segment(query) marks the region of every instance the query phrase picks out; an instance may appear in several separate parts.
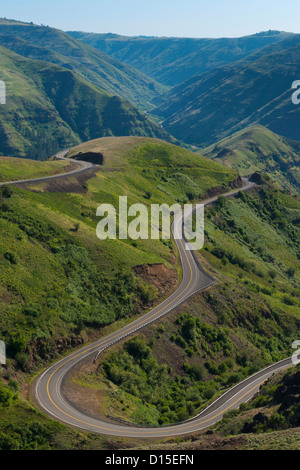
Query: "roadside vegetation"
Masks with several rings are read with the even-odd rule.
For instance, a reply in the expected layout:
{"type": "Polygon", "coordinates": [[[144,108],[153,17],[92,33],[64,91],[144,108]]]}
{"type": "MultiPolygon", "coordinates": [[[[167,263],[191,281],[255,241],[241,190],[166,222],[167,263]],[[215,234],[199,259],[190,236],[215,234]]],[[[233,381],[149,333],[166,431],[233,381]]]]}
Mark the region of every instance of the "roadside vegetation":
{"type": "MultiPolygon", "coordinates": [[[[238,184],[236,172],[181,149],[159,141],[125,138],[120,139],[102,139],[78,148],[77,152],[96,150],[104,155],[103,164],[78,192],[60,192],[46,182],[37,186],[34,191],[5,186],[1,188],[0,207],[1,318],[0,323],[0,338],[6,340],[8,353],[7,366],[2,370],[1,395],[3,404],[1,445],[5,448],[59,448],[72,445],[74,433],[62,425],[50,421],[31,407],[27,389],[27,381],[46,364],[67,351],[103,334],[117,322],[125,323],[147,309],[160,298],[158,288],[135,274],[132,267],[162,262],[168,269],[178,268],[174,243],[140,240],[136,242],[113,240],[101,242],[96,237],[96,207],[103,202],[116,203],[121,190],[127,195],[129,204],[143,200],[147,204],[190,200],[185,185],[173,184],[174,174],[191,180],[189,189],[197,187],[201,198],[212,188],[218,193],[238,184]],[[43,442],[38,435],[44,433],[48,437],[43,442]]],[[[154,425],[170,424],[192,417],[225,390],[262,367],[291,354],[291,343],[299,337],[299,199],[282,191],[267,178],[263,178],[256,189],[229,199],[222,198],[206,210],[205,246],[199,255],[204,266],[218,281],[209,291],[198,294],[158,323],[147,328],[141,334],[122,343],[107,352],[93,370],[74,376],[69,386],[77,386],[87,397],[92,393],[100,398],[96,412],[115,419],[154,425]]],[[[84,448],[106,445],[101,438],[89,439],[80,434],[79,441],[84,448]]],[[[82,183],[75,180],[75,188],[82,183]]]]}
{"type": "Polygon", "coordinates": [[[246,128],[202,150],[202,154],[229,167],[237,169],[241,176],[248,176],[257,171],[269,174],[274,182],[275,182],[284,189],[290,192],[299,194],[299,142],[284,137],[276,134],[265,127],[258,125],[254,125],[246,128]]]}
{"type": "MultiPolygon", "coordinates": [[[[146,204],[191,200],[183,185],[177,188],[172,183],[166,193],[164,185],[176,172],[189,179],[191,187],[196,187],[199,195],[214,187],[218,191],[238,184],[237,173],[187,151],[157,140],[133,138],[109,139],[96,142],[104,156],[104,163],[87,181],[75,176],[66,181],[60,180],[62,187],[56,188],[55,181],[29,186],[31,190],[4,185],[0,190],[0,339],[5,341],[7,348],[7,365],[1,369],[1,398],[3,405],[0,422],[2,432],[0,441],[3,448],[46,448],[77,447],[72,440],[76,434],[33,410],[28,392],[28,381],[49,363],[68,351],[103,335],[116,322],[123,325],[148,309],[162,297],[159,289],[136,274],[133,268],[139,265],[163,264],[179,278],[180,270],[173,242],[142,240],[132,241],[109,240],[102,242],[96,238],[96,209],[99,204],[107,202],[118,205],[118,195],[127,195],[129,204],[142,201],[146,204]],[[143,170],[148,164],[149,172],[143,170]]],[[[29,164],[26,176],[37,170],[29,164]]],[[[19,179],[23,167],[19,166],[15,171],[19,179]]],[[[145,412],[142,404],[140,414],[145,412]]],[[[7,173],[8,178],[15,176],[7,173]]]]}
{"type": "Polygon", "coordinates": [[[217,280],[211,288],[197,294],[164,317],[102,353],[96,363],[81,364],[69,374],[63,388],[66,398],[92,415],[122,423],[156,426],[169,425],[190,419],[235,384],[264,367],[291,355],[293,342],[299,339],[300,315],[300,256],[299,141],[295,117],[300,108],[292,107],[288,91],[299,67],[299,35],[269,30],[243,39],[127,38],[112,34],[65,33],[53,28],[0,18],[0,63],[8,98],[0,113],[0,183],[62,173],[75,167],[73,162],[47,160],[58,151],[72,147],[67,156],[99,165],[78,175],[19,186],[0,186],[0,340],[6,342],[6,365],[0,365],[0,450],[130,449],[134,447],[168,449],[300,449],[300,366],[275,374],[250,401],[225,415],[221,422],[206,431],[159,442],[103,437],[63,425],[38,410],[32,391],[35,379],[45,368],[75,350],[122,328],[165,299],[179,284],[182,273],[175,240],[99,240],[96,235],[98,205],[105,203],[118,207],[120,196],[127,196],[129,205],[143,202],[150,211],[151,204],[194,203],[242,186],[241,176],[251,176],[257,187],[230,198],[222,198],[205,209],[205,245],[197,255],[202,266],[217,280]],[[214,93],[207,93],[214,82],[214,93]]]}
{"type": "Polygon", "coordinates": [[[300,427],[300,406],[299,402],[300,386],[300,366],[291,368],[287,371],[280,372],[267,381],[261,388],[259,392],[248,404],[244,404],[237,410],[227,413],[222,421],[216,426],[216,430],[224,436],[228,435],[247,434],[260,434],[300,427]]]}
{"type": "MultiPolygon", "coordinates": [[[[206,240],[202,261],[219,282],[208,291],[195,296],[155,326],[149,327],[138,336],[105,353],[96,371],[89,378],[83,374],[83,387],[101,382],[109,395],[110,382],[126,394],[122,399],[108,414],[142,424],[166,424],[178,422],[193,416],[224,391],[265,366],[291,355],[293,341],[298,339],[300,322],[299,283],[299,198],[291,196],[280,190],[267,178],[263,183],[249,193],[239,193],[237,197],[228,199],[221,198],[218,203],[206,209],[206,240]],[[149,415],[148,406],[156,409],[149,415]],[[145,406],[141,412],[141,403],[145,406]]],[[[101,396],[105,411],[105,394],[101,396]]]]}
{"type": "Polygon", "coordinates": [[[54,161],[50,161],[40,162],[22,158],[0,157],[0,183],[10,181],[14,181],[24,179],[29,179],[50,176],[54,174],[62,173],[69,170],[67,168],[69,164],[68,161],[60,161],[58,160],[54,161]]]}
{"type": "Polygon", "coordinates": [[[228,411],[222,420],[207,431],[200,432],[193,435],[170,440],[166,443],[149,443],[142,446],[135,446],[135,449],[142,449],[149,450],[158,449],[163,451],[176,449],[181,451],[206,450],[300,450],[300,416],[299,403],[300,371],[299,366],[277,373],[264,383],[257,394],[247,403],[241,405],[239,409],[228,411]]]}

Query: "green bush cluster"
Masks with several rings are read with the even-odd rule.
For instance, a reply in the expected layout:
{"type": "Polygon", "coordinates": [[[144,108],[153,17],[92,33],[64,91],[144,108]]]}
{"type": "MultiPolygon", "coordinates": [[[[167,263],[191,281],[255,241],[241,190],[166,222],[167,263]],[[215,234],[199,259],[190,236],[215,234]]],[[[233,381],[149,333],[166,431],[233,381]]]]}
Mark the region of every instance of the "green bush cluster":
{"type": "Polygon", "coordinates": [[[283,430],[300,426],[300,408],[299,403],[300,381],[300,373],[299,369],[292,368],[282,376],[275,377],[264,384],[259,393],[250,403],[241,405],[240,409],[232,413],[226,413],[220,427],[227,434],[254,433],[258,434],[263,433],[283,430]],[[243,415],[246,411],[259,409],[256,414],[251,413],[250,417],[243,415]],[[238,415],[240,416],[238,420],[231,420],[238,415]]]}
{"type": "Polygon", "coordinates": [[[4,382],[0,381],[0,409],[4,410],[8,408],[14,403],[17,398],[16,389],[15,384],[11,382],[7,385],[4,384],[4,382]]]}
{"type": "MultiPolygon", "coordinates": [[[[149,344],[142,338],[137,337],[125,343],[123,349],[118,352],[110,353],[99,367],[106,377],[126,392],[155,407],[158,412],[158,418],[156,424],[164,424],[180,422],[193,416],[202,405],[213,398],[219,389],[226,384],[228,380],[232,380],[231,369],[235,364],[229,359],[219,366],[219,373],[224,375],[224,383],[217,377],[207,381],[208,369],[200,362],[191,363],[186,362],[183,366],[183,376],[181,377],[174,373],[170,367],[165,364],[159,364],[152,353],[153,342],[149,344]]],[[[215,336],[215,331],[208,328],[204,330],[202,323],[198,328],[202,327],[207,339],[212,341],[217,338],[221,344],[228,346],[228,342],[223,334],[215,336]]],[[[186,339],[192,337],[195,324],[186,315],[185,320],[181,320],[186,339]]],[[[148,424],[144,420],[142,424],[148,424]]],[[[237,375],[234,379],[239,380],[237,375]]]]}
{"type": "MultiPolygon", "coordinates": [[[[117,353],[110,353],[109,355],[100,366],[106,377],[126,392],[141,399],[145,403],[155,406],[158,412],[158,419],[156,424],[165,424],[179,422],[187,419],[192,416],[202,403],[202,401],[212,397],[215,393],[217,389],[202,381],[201,368],[193,367],[193,374],[188,374],[182,379],[177,375],[172,372],[171,368],[164,364],[159,364],[152,354],[151,347],[147,344],[145,340],[137,337],[131,340],[124,345],[124,349],[117,353]],[[194,383],[196,377],[198,384],[194,383]]],[[[148,424],[145,422],[139,424],[148,424]]]]}
{"type": "Polygon", "coordinates": [[[38,421],[33,421],[33,422],[21,424],[12,424],[8,425],[4,432],[0,430],[0,450],[37,450],[41,449],[46,450],[51,450],[51,442],[59,429],[59,425],[48,423],[50,424],[42,424],[38,421]]]}
{"type": "Polygon", "coordinates": [[[204,351],[208,354],[213,354],[221,351],[225,356],[229,356],[233,348],[231,340],[229,338],[229,333],[226,329],[218,328],[203,322],[198,318],[197,319],[188,313],[184,313],[177,318],[176,323],[180,327],[176,336],[172,335],[171,340],[186,351],[187,355],[191,357],[196,351],[204,351]]]}

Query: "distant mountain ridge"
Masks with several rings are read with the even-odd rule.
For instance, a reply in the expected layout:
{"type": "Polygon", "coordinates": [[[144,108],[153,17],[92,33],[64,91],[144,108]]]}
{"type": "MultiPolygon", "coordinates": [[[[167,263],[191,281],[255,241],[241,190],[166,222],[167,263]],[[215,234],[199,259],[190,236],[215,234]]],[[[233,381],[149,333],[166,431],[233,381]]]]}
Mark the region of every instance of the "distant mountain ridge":
{"type": "Polygon", "coordinates": [[[165,86],[130,66],[123,63],[96,49],[73,38],[63,31],[45,26],[39,26],[32,24],[26,24],[0,19],[0,45],[5,47],[25,57],[37,60],[45,60],[64,67],[75,72],[83,78],[98,86],[109,93],[126,99],[143,109],[149,108],[148,102],[168,90],[165,86]]]}
{"type": "Polygon", "coordinates": [[[0,130],[3,136],[0,145],[0,153],[5,155],[30,156],[34,158],[45,158],[62,146],[75,145],[81,142],[109,135],[130,135],[156,137],[164,140],[175,141],[202,148],[208,146],[250,126],[260,124],[279,134],[294,140],[300,140],[299,108],[291,103],[291,83],[300,77],[300,35],[276,31],[269,31],[241,38],[222,38],[216,39],[125,37],[114,34],[98,34],[73,32],[69,34],[54,28],[0,18],[0,56],[3,66],[1,79],[5,79],[10,100],[5,108],[0,108],[0,130]],[[180,81],[186,76],[191,77],[170,89],[124,62],[136,62],[141,71],[146,65],[153,76],[158,75],[160,80],[170,85],[180,81]],[[148,112],[155,122],[162,121],[157,125],[136,109],[129,102],[148,112]],[[113,56],[120,56],[123,62],[96,48],[103,48],[113,56]],[[201,74],[189,76],[199,69],[204,70],[201,74]],[[19,92],[23,86],[23,97],[19,92]]]}
{"type": "Polygon", "coordinates": [[[68,69],[44,61],[25,58],[0,45],[0,62],[2,66],[1,70],[0,79],[5,81],[7,92],[7,104],[0,107],[0,155],[9,156],[18,156],[42,160],[54,154],[59,150],[96,138],[107,136],[122,136],[131,135],[155,137],[175,141],[165,131],[148,119],[145,113],[141,112],[130,103],[117,96],[112,96],[68,69]]]}
{"type": "Polygon", "coordinates": [[[195,75],[237,61],[262,48],[272,43],[276,43],[291,35],[291,33],[272,31],[264,32],[239,38],[199,38],[131,37],[121,36],[114,34],[101,34],[70,31],[71,36],[104,52],[112,57],[132,66],[158,81],[169,86],[175,86],[195,75]]]}
{"type": "Polygon", "coordinates": [[[154,111],[163,121],[164,128],[177,138],[187,143],[201,147],[205,147],[238,131],[250,125],[260,124],[279,134],[294,140],[300,140],[300,106],[295,106],[292,102],[292,83],[300,77],[300,35],[294,35],[274,44],[272,44],[233,64],[217,68],[193,77],[180,85],[174,88],[160,99],[156,101],[157,107],[154,111]]]}

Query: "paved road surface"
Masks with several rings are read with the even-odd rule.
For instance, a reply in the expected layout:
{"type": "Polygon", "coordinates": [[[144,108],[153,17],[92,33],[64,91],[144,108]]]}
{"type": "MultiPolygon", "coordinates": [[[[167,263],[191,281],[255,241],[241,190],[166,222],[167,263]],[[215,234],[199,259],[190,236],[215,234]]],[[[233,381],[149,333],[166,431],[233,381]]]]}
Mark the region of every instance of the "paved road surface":
{"type": "Polygon", "coordinates": [[[72,163],[74,163],[78,166],[74,170],[67,172],[59,174],[43,177],[21,180],[16,181],[0,182],[0,187],[8,185],[15,185],[25,183],[25,184],[32,183],[37,183],[46,181],[54,179],[64,178],[82,173],[91,169],[95,167],[92,163],[71,159],[65,158],[65,156],[69,150],[65,150],[60,152],[56,155],[56,159],[65,160],[72,163]]]}
{"type": "MultiPolygon", "coordinates": [[[[126,437],[147,438],[153,437],[158,438],[176,436],[203,430],[221,420],[224,413],[230,409],[237,408],[257,392],[261,384],[276,372],[292,365],[292,359],[288,358],[253,375],[226,392],[206,409],[197,416],[190,420],[179,424],[161,427],[142,427],[106,422],[86,415],[77,409],[64,398],[62,390],[63,381],[74,366],[84,360],[94,361],[98,359],[102,351],[160,318],[175,308],[197,292],[201,291],[213,285],[215,281],[210,275],[203,270],[194,252],[186,250],[185,241],[180,239],[176,240],[182,266],[182,282],[175,292],[166,300],[146,314],[120,330],[72,354],[53,365],[38,377],[35,386],[35,396],[38,404],[44,412],[56,419],[73,426],[92,432],[109,435],[126,437]]],[[[33,179],[0,183],[0,186],[11,184],[38,182],[65,177],[87,171],[94,167],[91,163],[74,160],[80,167],[68,173],[33,179]]],[[[173,233],[178,232],[182,221],[180,217],[175,219],[172,227],[173,233]]],[[[243,192],[249,189],[255,185],[244,179],[243,192]]],[[[205,206],[217,200],[219,196],[215,196],[202,202],[205,206]]],[[[226,197],[236,194],[240,188],[221,195],[226,197]]],[[[67,151],[57,153],[57,158],[64,159],[67,151]]]]}
{"type": "MultiPolygon", "coordinates": [[[[194,418],[186,422],[170,426],[158,427],[145,427],[107,422],[85,414],[73,406],[63,395],[63,382],[69,372],[82,361],[94,361],[101,357],[101,352],[119,341],[141,329],[165,315],[197,292],[201,291],[213,285],[215,281],[209,274],[204,271],[195,256],[194,252],[186,250],[184,239],[176,241],[182,265],[182,282],[175,292],[166,300],[146,314],[120,330],[72,354],[53,365],[38,377],[35,386],[35,394],[37,402],[41,409],[54,418],[70,425],[92,432],[108,435],[139,438],[143,437],[148,438],[153,437],[158,438],[176,436],[201,430],[214,424],[221,419],[224,413],[230,409],[238,408],[240,404],[247,401],[258,391],[261,384],[276,372],[292,365],[291,358],[286,359],[263,370],[245,380],[225,393],[204,411],[194,418]]],[[[172,227],[174,234],[182,223],[181,218],[176,218],[172,227]]],[[[243,192],[249,189],[255,185],[244,178],[243,192]]],[[[205,206],[217,200],[219,196],[215,196],[202,202],[205,206]]],[[[221,195],[226,197],[236,194],[240,188],[221,195]]]]}

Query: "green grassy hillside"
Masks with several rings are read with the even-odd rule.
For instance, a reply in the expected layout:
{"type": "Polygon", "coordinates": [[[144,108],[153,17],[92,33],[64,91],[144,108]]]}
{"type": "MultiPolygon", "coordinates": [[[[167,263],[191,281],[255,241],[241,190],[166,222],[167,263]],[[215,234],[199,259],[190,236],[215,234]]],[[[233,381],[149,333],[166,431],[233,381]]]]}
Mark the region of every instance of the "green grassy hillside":
{"type": "MultiPolygon", "coordinates": [[[[54,339],[62,335],[69,336],[85,327],[98,327],[131,315],[140,303],[139,294],[146,300],[154,298],[156,291],[138,282],[131,269],[137,265],[163,263],[171,269],[176,254],[171,241],[131,240],[112,240],[100,241],[96,235],[96,227],[99,220],[96,216],[96,209],[100,203],[111,203],[118,207],[118,196],[128,195],[128,203],[141,202],[148,206],[152,203],[175,203],[175,197],[182,202],[190,200],[183,187],[173,194],[167,183],[173,174],[182,174],[198,190],[197,197],[211,188],[229,187],[237,184],[237,173],[207,159],[162,141],[140,138],[102,138],[89,144],[82,144],[79,149],[93,146],[103,153],[105,163],[89,175],[89,179],[85,182],[78,176],[59,183],[64,185],[58,192],[54,181],[41,183],[32,187],[35,191],[3,187],[0,207],[2,228],[0,237],[1,255],[1,304],[0,335],[8,341],[10,355],[14,359],[19,352],[31,363],[33,350],[41,343],[38,354],[48,358],[54,339]],[[15,348],[15,336],[23,339],[15,348]],[[68,184],[73,185],[73,192],[68,190],[68,184]]],[[[51,163],[38,163],[36,171],[44,166],[49,171],[51,163]]],[[[21,177],[22,165],[16,167],[16,176],[21,177]]],[[[79,150],[75,148],[70,154],[75,155],[79,150]]],[[[11,179],[11,164],[7,170],[11,179]]],[[[28,166],[24,165],[25,172],[28,176],[28,166]]],[[[17,164],[18,160],[12,160],[12,165],[17,164]]]]}
{"type": "Polygon", "coordinates": [[[299,117],[300,108],[292,103],[292,84],[300,73],[300,35],[295,35],[277,43],[263,48],[237,63],[217,68],[194,77],[175,87],[155,103],[159,106],[154,111],[163,121],[164,128],[178,139],[201,148],[212,144],[250,125],[260,124],[281,135],[296,140],[300,140],[299,117]]]}
{"type": "Polygon", "coordinates": [[[209,430],[198,433],[190,437],[184,437],[164,443],[151,443],[133,449],[153,450],[157,449],[165,451],[170,450],[174,451],[213,450],[261,450],[274,451],[283,450],[287,451],[300,450],[299,403],[299,376],[300,372],[299,366],[276,374],[263,385],[258,393],[247,404],[243,404],[239,410],[233,410],[226,413],[222,421],[209,430]]]}
{"type": "MultiPolygon", "coordinates": [[[[60,180],[58,189],[54,181],[41,183],[24,188],[4,187],[0,190],[0,337],[7,345],[7,366],[0,369],[0,449],[102,448],[106,445],[103,439],[84,435],[48,419],[32,407],[27,382],[48,363],[70,350],[119,328],[147,310],[174,289],[180,277],[180,270],[175,248],[172,242],[137,240],[114,240],[100,241],[96,235],[97,218],[96,209],[101,202],[117,204],[119,195],[127,195],[129,203],[175,202],[175,196],[181,200],[188,200],[183,187],[174,194],[164,186],[174,173],[180,172],[204,194],[208,188],[223,189],[237,184],[237,172],[180,148],[155,139],[133,137],[114,138],[110,137],[83,144],[71,151],[69,155],[83,157],[78,152],[94,150],[104,155],[104,164],[88,175],[73,176],[66,180],[60,180]],[[149,266],[154,270],[156,282],[136,272],[135,266],[149,266]]],[[[4,159],[6,175],[11,178],[12,165],[15,165],[15,176],[19,178],[23,169],[25,177],[41,170],[49,172],[53,162],[40,163],[21,161],[24,165],[17,165],[19,160],[4,159]]]]}
{"type": "Polygon", "coordinates": [[[153,195],[149,199],[150,203],[158,198],[162,200],[162,194],[167,203],[174,200],[183,203],[201,196],[212,187],[219,186],[219,192],[224,187],[231,185],[238,176],[237,172],[224,167],[183,148],[153,139],[135,137],[121,138],[104,138],[84,143],[72,149],[67,155],[71,158],[84,158],[85,154],[95,154],[100,153],[104,161],[103,170],[122,170],[117,182],[113,174],[107,178],[115,185],[118,181],[118,185],[111,189],[105,183],[105,191],[111,194],[118,194],[118,192],[136,192],[139,200],[149,192],[153,195]]]}
{"type": "Polygon", "coordinates": [[[0,45],[30,59],[47,61],[63,67],[73,71],[89,82],[99,87],[110,94],[116,95],[128,100],[143,109],[150,108],[147,103],[164,92],[167,88],[130,66],[125,64],[90,46],[79,41],[60,30],[44,26],[4,21],[0,21],[0,45]]]}
{"type": "MultiPolygon", "coordinates": [[[[83,435],[51,421],[32,408],[27,391],[27,382],[46,365],[72,349],[109,333],[128,323],[166,296],[180,278],[180,270],[174,243],[170,242],[139,240],[99,240],[96,236],[96,207],[103,202],[117,204],[119,195],[127,195],[129,204],[136,202],[155,203],[196,200],[213,189],[217,192],[238,184],[236,171],[176,146],[158,140],[136,137],[109,137],[82,144],[70,151],[69,156],[83,158],[98,155],[103,164],[85,178],[73,177],[58,188],[54,181],[23,188],[2,188],[0,200],[0,338],[6,342],[8,355],[7,366],[1,370],[1,390],[0,397],[1,417],[0,447],[4,449],[25,448],[31,449],[100,448],[111,445],[102,439],[83,435]],[[198,191],[191,196],[186,186],[174,185],[173,179],[179,175],[198,191]],[[145,265],[156,269],[155,276],[148,276],[145,265]]],[[[82,393],[94,404],[95,412],[137,422],[156,424],[174,422],[191,416],[229,387],[265,365],[287,356],[299,330],[299,199],[279,190],[267,179],[261,185],[247,194],[225,200],[206,210],[205,246],[199,255],[204,266],[217,280],[217,284],[207,292],[199,293],[158,323],[148,327],[136,338],[130,339],[108,351],[100,364],[73,377],[69,385],[79,398],[82,393]]]]}
{"type": "Polygon", "coordinates": [[[146,115],[129,103],[116,96],[112,96],[69,70],[46,62],[28,59],[0,46],[0,58],[2,66],[1,79],[5,81],[7,92],[7,104],[0,107],[0,154],[7,156],[18,156],[42,160],[63,149],[94,138],[110,135],[144,135],[166,139],[170,138],[163,130],[147,119],[146,115]]]}
{"type": "Polygon", "coordinates": [[[242,176],[248,176],[257,171],[269,174],[273,180],[277,182],[280,186],[288,190],[295,191],[299,191],[300,184],[299,169],[299,163],[300,143],[280,136],[261,126],[255,126],[245,129],[234,134],[201,151],[202,154],[229,167],[237,169],[242,176]]]}
{"type": "Polygon", "coordinates": [[[195,75],[214,68],[237,61],[248,55],[252,52],[260,49],[269,44],[278,42],[289,35],[285,32],[270,31],[254,35],[238,38],[178,38],[148,37],[127,37],[114,34],[101,34],[81,32],[69,32],[73,37],[96,48],[121,61],[131,65],[166,85],[173,86],[182,82],[195,75]]]}
{"type": "Polygon", "coordinates": [[[0,157],[0,183],[12,181],[50,176],[68,171],[70,165],[69,165],[67,161],[51,161],[39,162],[27,159],[16,158],[6,157],[0,157]]]}
{"type": "Polygon", "coordinates": [[[205,244],[200,256],[202,265],[216,278],[217,284],[207,291],[196,295],[162,320],[144,330],[132,339],[126,340],[104,353],[100,362],[88,371],[84,369],[75,374],[68,386],[85,396],[88,390],[98,390],[93,395],[94,399],[91,405],[95,413],[142,424],[162,424],[175,423],[192,417],[227,389],[267,365],[293,354],[292,344],[298,337],[300,323],[299,232],[299,220],[300,208],[299,199],[276,189],[272,183],[267,181],[247,194],[241,193],[236,198],[222,199],[215,205],[206,209],[205,244]]]}
{"type": "Polygon", "coordinates": [[[253,398],[249,404],[242,406],[240,411],[229,414],[217,428],[224,436],[228,435],[245,434],[253,433],[259,436],[265,433],[300,427],[300,410],[299,406],[300,380],[300,371],[299,366],[276,374],[263,385],[257,395],[253,398]]]}

